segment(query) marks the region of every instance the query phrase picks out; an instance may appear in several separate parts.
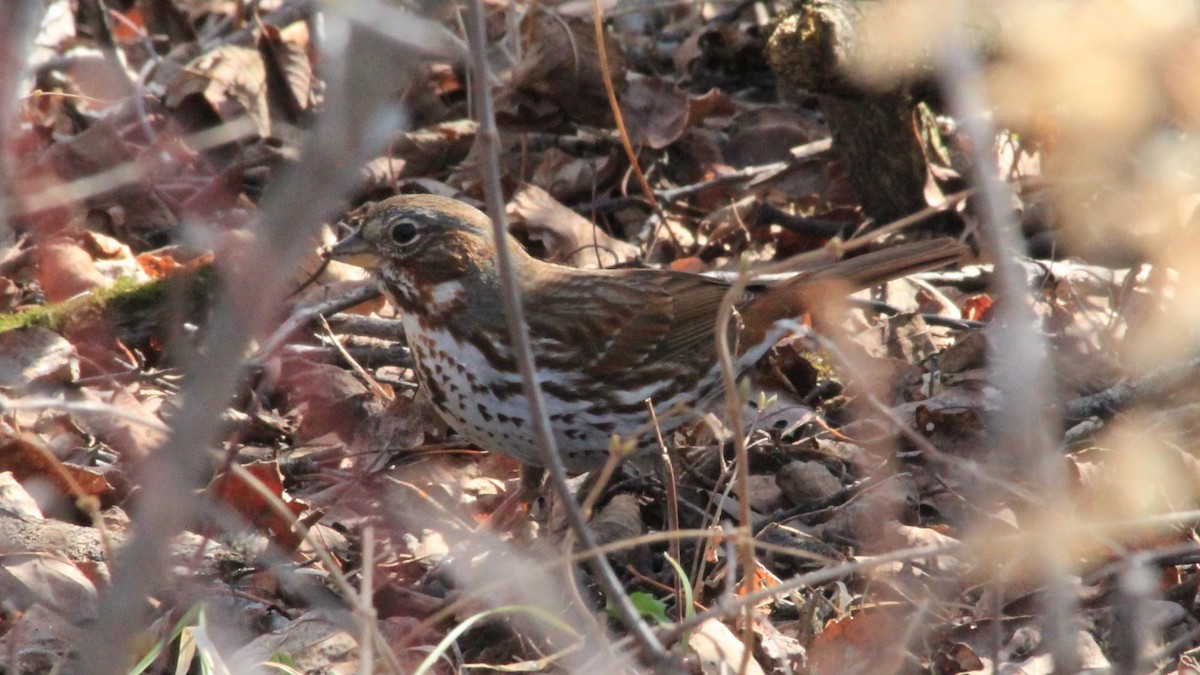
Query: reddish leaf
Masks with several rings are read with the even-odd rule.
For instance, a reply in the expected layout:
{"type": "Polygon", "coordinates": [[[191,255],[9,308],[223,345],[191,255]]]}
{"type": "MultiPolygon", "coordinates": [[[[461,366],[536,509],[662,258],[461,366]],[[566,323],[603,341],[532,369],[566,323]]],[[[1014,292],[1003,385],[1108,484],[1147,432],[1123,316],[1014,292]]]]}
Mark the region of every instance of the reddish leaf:
{"type": "MultiPolygon", "coordinates": [[[[243,517],[256,529],[273,538],[276,544],[287,550],[294,550],[303,541],[303,533],[293,529],[291,520],[278,513],[265,496],[239,475],[227,471],[216,477],[207,488],[209,495],[215,500],[228,506],[243,517]]],[[[245,469],[274,495],[282,501],[293,515],[297,517],[308,508],[304,503],[293,499],[286,495],[282,482],[282,476],[275,462],[260,461],[244,465],[245,469]]]]}
{"type": "Polygon", "coordinates": [[[123,12],[119,12],[115,10],[109,10],[114,19],[112,23],[113,29],[113,38],[120,43],[130,43],[145,40],[146,29],[141,9],[136,5],[123,12]]]}
{"type": "Polygon", "coordinates": [[[37,278],[48,302],[61,301],[96,288],[109,286],[109,280],[97,270],[92,257],[80,246],[70,239],[60,238],[43,244],[35,248],[33,253],[37,271],[37,278]]]}
{"type": "Polygon", "coordinates": [[[57,461],[49,450],[43,447],[36,438],[30,435],[20,434],[0,438],[0,471],[10,471],[18,482],[25,483],[32,479],[41,479],[50,483],[62,494],[72,500],[80,496],[104,497],[110,495],[113,489],[103,476],[90,469],[57,461]],[[77,495],[76,488],[82,493],[77,495]]]}
{"type": "Polygon", "coordinates": [[[964,318],[975,321],[985,321],[990,318],[993,301],[989,295],[985,294],[977,294],[969,297],[964,301],[962,307],[964,318]]]}
{"type": "Polygon", "coordinates": [[[904,624],[892,612],[874,607],[828,624],[823,632],[814,639],[808,651],[810,673],[817,675],[834,675],[853,672],[896,672],[904,659],[904,645],[899,640],[904,630],[904,624]]]}

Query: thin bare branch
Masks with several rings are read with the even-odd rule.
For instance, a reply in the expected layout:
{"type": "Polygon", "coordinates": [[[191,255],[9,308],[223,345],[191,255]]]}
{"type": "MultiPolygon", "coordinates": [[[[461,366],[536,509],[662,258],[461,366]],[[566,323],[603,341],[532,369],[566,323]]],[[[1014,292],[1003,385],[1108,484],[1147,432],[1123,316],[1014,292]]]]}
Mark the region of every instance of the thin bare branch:
{"type": "MultiPolygon", "coordinates": [[[[514,264],[507,246],[497,245],[495,249],[505,305],[508,330],[521,374],[524,392],[530,407],[532,429],[555,488],[564,506],[573,532],[587,552],[597,548],[596,540],[568,486],[566,469],[558,453],[545,409],[544,399],[536,374],[530,342],[524,319],[523,302],[517,285],[514,264]]],[[[481,176],[497,242],[503,242],[507,236],[504,213],[504,200],[500,186],[499,137],[494,117],[494,107],[487,76],[488,68],[485,53],[484,13],[481,0],[473,0],[468,4],[467,23],[472,64],[476,75],[471,82],[474,106],[479,125],[477,139],[482,151],[481,176]]],[[[590,564],[609,601],[613,603],[621,620],[631,632],[648,658],[664,667],[672,661],[638,613],[603,554],[595,554],[590,559],[590,564]]],[[[607,644],[601,638],[600,645],[591,645],[607,651],[607,644]]]]}
{"type": "Polygon", "coordinates": [[[145,490],[135,512],[132,541],[115,563],[112,589],[101,605],[99,619],[80,641],[81,673],[119,673],[127,666],[128,647],[145,624],[144,604],[163,580],[169,558],[169,541],[194,519],[199,505],[195,489],[212,470],[210,455],[202,450],[213,445],[220,426],[216,421],[243,376],[242,361],[252,338],[266,331],[286,290],[287,281],[304,252],[313,245],[317,225],[336,209],[342,193],[353,185],[357,167],[380,151],[391,133],[400,128],[401,116],[395,107],[382,107],[392,90],[384,84],[402,75],[385,56],[382,40],[360,39],[348,16],[332,11],[325,14],[329,54],[341,57],[327,60],[329,87],[326,109],[303,156],[302,167],[284,173],[263,198],[260,221],[255,231],[256,242],[234,273],[208,327],[204,347],[188,366],[178,414],[165,443],[145,464],[140,478],[145,490]]]}
{"type": "MultiPolygon", "coordinates": [[[[1051,417],[1054,410],[1048,395],[1054,390],[1046,342],[1035,329],[1035,316],[1026,301],[1025,279],[1016,261],[1025,250],[1011,206],[1010,191],[997,174],[991,151],[996,136],[986,105],[978,57],[969,45],[965,15],[956,22],[950,22],[939,56],[939,71],[948,104],[967,140],[982,224],[981,233],[996,254],[995,273],[997,297],[995,322],[1005,328],[995,339],[992,375],[1002,398],[996,425],[1002,435],[994,456],[1030,468],[1036,489],[1049,502],[1043,507],[1054,514],[1069,514],[1066,468],[1053,440],[1061,435],[1051,417]]],[[[1043,607],[1047,640],[1057,670],[1064,673],[1079,669],[1073,624],[1078,602],[1066,578],[1066,551],[1051,527],[1036,546],[1052,582],[1043,607]]]]}

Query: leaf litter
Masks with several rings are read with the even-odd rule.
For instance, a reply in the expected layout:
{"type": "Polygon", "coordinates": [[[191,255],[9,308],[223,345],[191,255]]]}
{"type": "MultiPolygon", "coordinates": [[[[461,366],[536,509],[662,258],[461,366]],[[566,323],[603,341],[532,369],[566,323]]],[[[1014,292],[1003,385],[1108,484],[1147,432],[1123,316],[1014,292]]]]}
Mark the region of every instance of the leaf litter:
{"type": "MultiPolygon", "coordinates": [[[[966,137],[935,96],[937,147],[917,160],[929,181],[918,199],[946,218],[917,222],[892,239],[961,235],[978,254],[956,269],[932,272],[853,298],[831,335],[799,330],[756,367],[743,394],[750,467],[733,467],[728,420],[719,415],[662,439],[673,455],[674,477],[628,471],[578,491],[600,490],[593,521],[631,593],[653,600],[655,620],[676,622],[725,607],[688,629],[676,649],[696,672],[1041,671],[1110,667],[1188,671],[1198,668],[1194,600],[1199,469],[1196,438],[1194,241],[1197,178],[1163,134],[1194,135],[1194,72],[1178,68],[1200,27],[1161,5],[1156,22],[1134,3],[1075,3],[1089,46],[1120,25],[1133,57],[1107,91],[1085,87],[1091,116],[1052,104],[1070,81],[1107,82],[1065,54],[1021,39],[1062,17],[1032,18],[1017,2],[986,67],[997,85],[995,169],[1012,182],[1012,205],[1035,256],[1020,267],[1036,326],[998,325],[995,261],[971,190],[966,137]],[[1058,389],[1049,393],[1065,511],[1048,513],[1037,477],[1005,456],[996,368],[994,344],[1016,330],[1044,339],[1058,389]],[[733,525],[746,499],[759,550],[750,589],[768,594],[740,613],[733,525]],[[1033,63],[1059,63],[1066,74],[1019,98],[1033,63]],[[1172,101],[1157,118],[1109,98],[1172,101]],[[1047,602],[1081,621],[1046,629],[1047,602]],[[1056,571],[1034,559],[1048,537],[1061,559],[1056,571]],[[731,488],[735,471],[749,471],[750,494],[731,488]],[[788,583],[846,565],[847,571],[793,587],[788,583]]],[[[0,662],[12,673],[71,667],[76,642],[105,594],[152,456],[181,404],[176,377],[212,324],[220,272],[244,258],[261,197],[281,171],[301,169],[301,148],[325,105],[324,54],[307,3],[73,3],[47,2],[10,147],[16,209],[0,235],[0,388],[0,662]]],[[[335,335],[307,322],[248,360],[246,384],[214,424],[222,438],[203,498],[205,516],[177,540],[171,582],[148,599],[156,620],[140,643],[168,642],[155,667],[182,662],[189,648],[169,628],[199,602],[196,648],[234,663],[285,662],[303,673],[354,670],[368,650],[385,669],[412,670],[458,623],[509,603],[529,611],[488,614],[436,659],[447,672],[470,664],[538,670],[577,668],[575,636],[536,612],[568,622],[604,611],[589,578],[564,574],[564,527],[553,497],[543,493],[499,530],[485,523],[520,486],[516,463],[483,453],[451,434],[423,398],[392,307],[378,300],[356,308],[363,321],[333,320],[335,335]]],[[[636,186],[609,107],[589,8],[565,3],[487,2],[489,51],[502,146],[503,184],[514,232],[538,256],[582,268],[653,264],[706,272],[771,262],[873,231],[878,196],[855,193],[876,149],[853,144],[835,123],[845,92],[796,89],[767,65],[768,37],[791,13],[779,3],[721,2],[667,7],[611,2],[603,45],[625,125],[665,221],[636,186]]],[[[411,126],[358,172],[344,211],[398,192],[432,192],[483,204],[463,65],[421,61],[397,97],[411,126]]],[[[298,270],[282,320],[363,283],[360,276],[313,263],[298,270]]],[[[334,218],[324,241],[345,232],[334,218]]],[[[453,34],[457,21],[430,11],[453,34]]]]}

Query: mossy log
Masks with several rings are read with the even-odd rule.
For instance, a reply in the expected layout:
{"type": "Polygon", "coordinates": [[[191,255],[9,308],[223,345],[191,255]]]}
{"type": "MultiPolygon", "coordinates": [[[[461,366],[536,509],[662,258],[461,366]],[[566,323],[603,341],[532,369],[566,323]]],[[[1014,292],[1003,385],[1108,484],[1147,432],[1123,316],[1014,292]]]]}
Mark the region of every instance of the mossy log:
{"type": "Polygon", "coordinates": [[[64,335],[86,331],[102,331],[127,345],[142,345],[154,337],[163,337],[163,326],[176,325],[181,321],[198,321],[214,296],[217,274],[210,263],[144,283],[122,279],[110,286],[60,302],[0,315],[0,332],[28,326],[42,327],[64,335]]]}

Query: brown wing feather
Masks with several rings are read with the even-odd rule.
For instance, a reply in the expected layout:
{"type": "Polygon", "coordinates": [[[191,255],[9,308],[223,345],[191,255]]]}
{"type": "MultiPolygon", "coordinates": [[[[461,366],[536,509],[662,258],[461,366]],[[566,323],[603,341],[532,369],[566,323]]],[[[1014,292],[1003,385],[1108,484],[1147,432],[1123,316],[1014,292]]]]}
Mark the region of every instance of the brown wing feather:
{"type": "Polygon", "coordinates": [[[714,321],[727,287],[725,282],[696,275],[660,270],[625,271],[600,275],[595,270],[586,276],[566,273],[553,284],[543,284],[529,297],[531,332],[543,341],[544,353],[564,355],[581,341],[588,346],[581,352],[575,352],[576,366],[596,375],[616,374],[634,367],[678,360],[693,360],[698,349],[710,349],[714,321]],[[556,317],[558,325],[553,325],[542,317],[556,317]]]}
{"type": "MultiPolygon", "coordinates": [[[[664,348],[668,353],[667,357],[690,354],[702,348],[715,352],[714,329],[719,309],[729,289],[728,282],[701,276],[676,274],[665,283],[676,299],[676,313],[672,332],[665,341],[664,348]]],[[[740,307],[751,297],[757,293],[747,292],[734,303],[740,307]]]]}
{"type": "Polygon", "coordinates": [[[725,282],[696,275],[666,271],[646,271],[653,272],[637,283],[651,283],[670,300],[668,312],[635,310],[617,333],[612,345],[602,364],[603,369],[629,367],[622,355],[634,349],[646,335],[654,334],[658,337],[651,342],[645,343],[641,362],[660,362],[693,361],[700,350],[713,351],[713,329],[719,307],[728,288],[725,282]]]}
{"type": "MultiPolygon", "coordinates": [[[[528,297],[531,334],[540,342],[539,365],[619,379],[631,369],[663,364],[711,362],[714,351],[713,331],[719,307],[729,286],[725,280],[666,270],[579,271],[556,267],[542,276],[528,297]]],[[[964,247],[949,239],[901,245],[833,263],[824,268],[793,277],[765,292],[760,288],[751,289],[736,303],[746,319],[739,352],[759,344],[775,320],[801,315],[832,292],[839,295],[959,259],[964,247]]]]}

